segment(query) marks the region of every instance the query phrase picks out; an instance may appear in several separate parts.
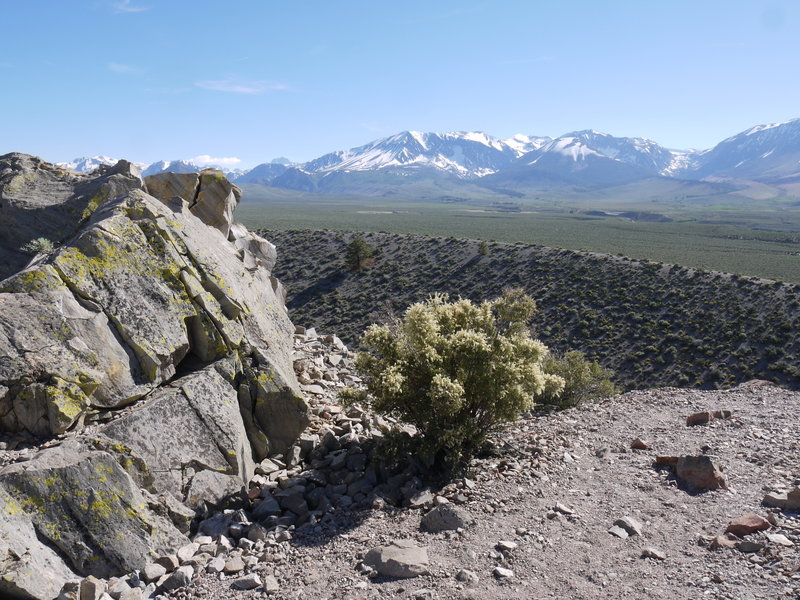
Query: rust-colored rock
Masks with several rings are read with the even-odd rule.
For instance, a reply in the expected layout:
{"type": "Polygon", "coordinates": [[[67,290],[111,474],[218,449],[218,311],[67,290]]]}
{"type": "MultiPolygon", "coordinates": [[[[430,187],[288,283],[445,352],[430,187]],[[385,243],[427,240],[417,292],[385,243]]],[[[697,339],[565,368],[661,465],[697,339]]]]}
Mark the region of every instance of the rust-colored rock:
{"type": "Polygon", "coordinates": [[[679,459],[679,457],[675,456],[669,456],[663,455],[661,456],[656,456],[655,461],[656,466],[666,466],[674,468],[676,467],[679,459]]]}
{"type": "Polygon", "coordinates": [[[730,419],[733,413],[729,410],[717,410],[715,411],[706,411],[693,414],[687,417],[687,426],[701,425],[706,424],[716,419],[730,419]]]}
{"type": "Polygon", "coordinates": [[[727,489],[727,483],[720,466],[714,463],[709,456],[702,455],[700,456],[683,456],[678,459],[675,469],[677,477],[685,484],[691,488],[699,490],[708,489],[727,489]]]}
{"type": "Polygon", "coordinates": [[[748,513],[731,522],[724,532],[733,534],[737,536],[742,537],[758,531],[762,531],[770,528],[770,524],[766,519],[755,513],[748,513]]]}
{"type": "Polygon", "coordinates": [[[648,443],[644,441],[640,438],[637,438],[632,441],[630,445],[631,449],[642,450],[648,450],[652,447],[648,443]]]}

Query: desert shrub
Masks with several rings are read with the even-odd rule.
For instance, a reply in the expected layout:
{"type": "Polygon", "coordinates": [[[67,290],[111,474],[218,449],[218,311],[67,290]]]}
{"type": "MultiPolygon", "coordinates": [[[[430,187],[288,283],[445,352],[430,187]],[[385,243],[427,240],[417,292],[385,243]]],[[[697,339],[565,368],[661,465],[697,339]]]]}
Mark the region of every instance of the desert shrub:
{"type": "Polygon", "coordinates": [[[19,249],[23,252],[34,255],[39,254],[45,254],[50,252],[54,249],[54,245],[52,241],[44,237],[40,237],[29,241],[19,249]]]}
{"type": "Polygon", "coordinates": [[[544,358],[543,367],[545,373],[560,377],[564,382],[563,389],[554,393],[546,390],[540,397],[539,401],[544,404],[557,406],[561,408],[575,406],[585,401],[611,396],[620,392],[611,380],[614,372],[601,366],[595,361],[588,361],[582,352],[572,351],[559,356],[550,354],[544,358]]]}
{"type": "Polygon", "coordinates": [[[520,290],[506,292],[499,298],[476,305],[464,298],[450,303],[445,295],[435,295],[426,301],[409,306],[403,318],[388,326],[370,325],[363,337],[364,351],[357,355],[356,366],[363,377],[366,391],[348,389],[343,394],[344,401],[366,401],[376,412],[393,415],[415,426],[419,434],[419,457],[429,466],[444,470],[459,465],[477,451],[492,431],[502,424],[516,419],[521,412],[531,408],[537,396],[559,394],[564,382],[558,375],[545,373],[542,366],[548,351],[544,344],[530,337],[527,324],[535,309],[534,301],[520,290]]]}

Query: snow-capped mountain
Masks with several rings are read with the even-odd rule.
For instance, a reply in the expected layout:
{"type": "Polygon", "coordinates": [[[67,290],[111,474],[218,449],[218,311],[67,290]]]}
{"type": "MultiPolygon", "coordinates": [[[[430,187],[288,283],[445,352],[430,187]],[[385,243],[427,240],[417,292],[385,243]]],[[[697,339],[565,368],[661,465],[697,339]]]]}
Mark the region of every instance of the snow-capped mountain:
{"type": "Polygon", "coordinates": [[[288,165],[270,162],[271,163],[263,163],[258,165],[252,169],[246,171],[231,180],[237,183],[250,183],[268,185],[279,176],[283,174],[289,169],[288,165]]]}
{"type": "Polygon", "coordinates": [[[83,173],[88,173],[93,171],[101,165],[113,165],[119,160],[102,155],[98,155],[91,157],[79,157],[67,162],[56,163],[58,166],[83,173]]]}
{"type": "MultiPolygon", "coordinates": [[[[83,173],[89,173],[101,166],[114,165],[121,159],[112,158],[102,155],[89,157],[79,157],[67,162],[56,163],[58,166],[83,173]]],[[[141,170],[147,167],[147,163],[142,163],[136,162],[132,163],[141,170]]]]}
{"type": "Polygon", "coordinates": [[[518,134],[501,142],[512,148],[520,156],[538,149],[554,139],[550,137],[541,137],[529,136],[522,134],[518,134]]]}
{"type": "MultiPolygon", "coordinates": [[[[275,159],[249,170],[228,171],[227,176],[237,183],[263,185],[317,193],[353,193],[369,195],[395,195],[402,192],[409,197],[420,193],[458,196],[459,190],[470,189],[479,193],[487,188],[503,193],[513,190],[575,186],[603,187],[647,180],[676,181],[694,185],[690,180],[753,180],[779,186],[800,181],[800,118],[787,122],[753,127],[729,138],[708,150],[672,150],[645,138],[619,137],[593,130],[574,131],[555,138],[519,134],[503,140],[480,132],[433,133],[406,131],[353,148],[329,153],[302,164],[294,164],[286,158],[275,159]]],[[[199,171],[206,167],[184,160],[155,162],[144,169],[144,176],[169,171],[183,173],[199,171]]],[[[114,164],[117,160],[104,156],[77,158],[61,166],[85,172],[104,164],[114,164]]],[[[742,185],[728,181],[725,185],[742,185]]]]}
{"type": "Polygon", "coordinates": [[[767,182],[776,182],[786,177],[797,177],[800,173],[800,118],[784,122],[756,126],[724,140],[711,149],[700,153],[697,158],[698,166],[689,174],[694,178],[702,178],[706,177],[748,179],[767,182]]]}
{"type": "Polygon", "coordinates": [[[523,136],[512,145],[479,132],[427,133],[412,131],[406,131],[396,135],[374,141],[368,144],[345,151],[332,152],[302,165],[298,168],[306,173],[325,174],[340,171],[344,172],[381,170],[394,172],[420,170],[431,170],[450,174],[460,178],[471,179],[491,174],[508,165],[523,152],[525,148],[535,146],[534,138],[523,136]]]}
{"type": "Polygon", "coordinates": [[[648,139],[617,137],[593,130],[583,130],[569,133],[554,139],[547,140],[537,148],[524,155],[512,165],[486,180],[491,185],[534,187],[538,186],[553,187],[570,184],[591,185],[610,185],[663,175],[669,175],[680,161],[680,153],[671,151],[648,139]]]}
{"type": "Polygon", "coordinates": [[[151,164],[143,171],[142,176],[149,176],[165,172],[182,173],[193,173],[198,172],[207,167],[201,166],[186,160],[176,160],[168,161],[162,160],[151,164]]]}

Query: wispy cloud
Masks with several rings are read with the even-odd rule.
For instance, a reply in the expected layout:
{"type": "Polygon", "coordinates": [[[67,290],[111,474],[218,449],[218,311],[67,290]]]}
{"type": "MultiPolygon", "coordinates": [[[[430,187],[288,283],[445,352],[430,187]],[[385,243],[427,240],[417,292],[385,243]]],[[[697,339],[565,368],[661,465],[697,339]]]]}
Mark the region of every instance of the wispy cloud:
{"type": "Polygon", "coordinates": [[[224,80],[210,80],[198,81],[194,83],[195,86],[204,89],[223,92],[254,95],[263,93],[269,91],[285,91],[289,87],[280,83],[262,80],[248,80],[226,79],[224,80]]]}
{"type": "Polygon", "coordinates": [[[141,71],[141,69],[137,67],[125,64],[114,62],[107,63],[107,68],[111,71],[115,73],[124,74],[136,73],[141,71]]]}
{"type": "Polygon", "coordinates": [[[132,0],[118,0],[112,3],[115,13],[134,13],[143,12],[148,10],[151,8],[148,6],[136,5],[132,4],[132,0]]]}
{"type": "Polygon", "coordinates": [[[234,157],[213,157],[209,155],[201,155],[186,159],[188,161],[200,165],[212,164],[222,166],[233,166],[240,163],[241,159],[234,157]]]}
{"type": "Polygon", "coordinates": [[[362,122],[358,124],[362,128],[372,133],[382,133],[386,131],[386,128],[380,124],[375,122],[362,122]]]}

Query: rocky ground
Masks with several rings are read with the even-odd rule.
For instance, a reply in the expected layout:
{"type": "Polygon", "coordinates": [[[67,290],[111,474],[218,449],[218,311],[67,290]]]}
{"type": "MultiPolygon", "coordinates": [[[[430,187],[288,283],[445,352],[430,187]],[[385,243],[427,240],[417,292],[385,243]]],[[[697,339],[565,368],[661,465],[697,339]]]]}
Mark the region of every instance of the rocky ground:
{"type": "Polygon", "coordinates": [[[761,505],[768,494],[777,505],[800,483],[800,394],[755,381],[727,391],[704,392],[673,388],[636,392],[553,414],[530,414],[496,438],[494,455],[473,460],[469,475],[437,487],[426,485],[412,466],[398,473],[387,472],[372,461],[374,442],[391,423],[363,412],[339,407],[335,395],[344,383],[357,383],[346,347],[334,336],[318,337],[311,331],[296,337],[295,369],[316,415],[310,427],[290,453],[264,460],[251,484],[246,508],[217,513],[202,523],[194,544],[121,581],[97,582],[90,597],[99,599],[103,590],[122,600],[145,598],[313,598],[317,599],[424,598],[458,599],[465,598],[800,598],[800,506],[789,509],[761,505]],[[656,466],[656,456],[707,456],[722,468],[727,489],[692,491],[669,468],[656,466]],[[722,535],[731,522],[751,512],[761,516],[765,530],[737,537],[722,535]],[[687,417],[699,411],[730,410],[730,417],[688,427],[687,417]],[[379,548],[400,543],[401,560],[393,562],[379,548]]]}

